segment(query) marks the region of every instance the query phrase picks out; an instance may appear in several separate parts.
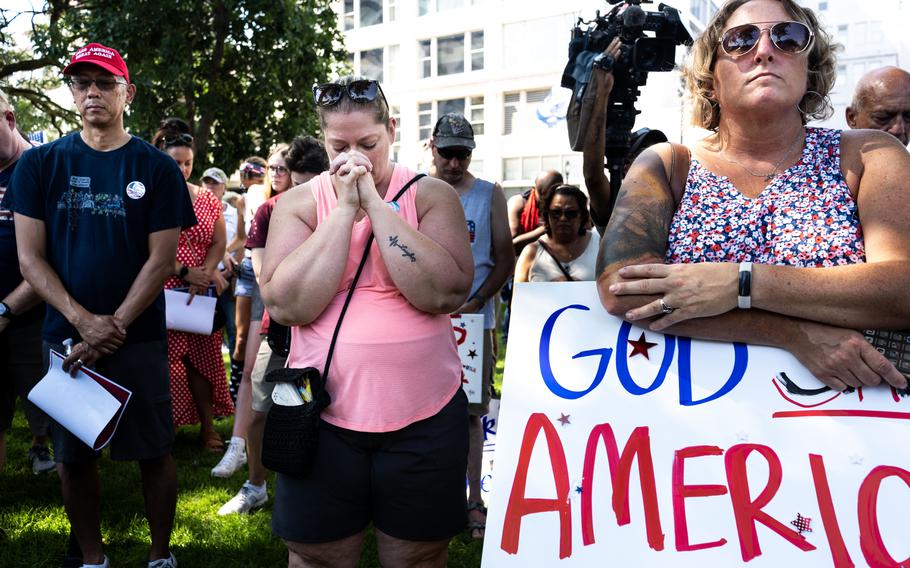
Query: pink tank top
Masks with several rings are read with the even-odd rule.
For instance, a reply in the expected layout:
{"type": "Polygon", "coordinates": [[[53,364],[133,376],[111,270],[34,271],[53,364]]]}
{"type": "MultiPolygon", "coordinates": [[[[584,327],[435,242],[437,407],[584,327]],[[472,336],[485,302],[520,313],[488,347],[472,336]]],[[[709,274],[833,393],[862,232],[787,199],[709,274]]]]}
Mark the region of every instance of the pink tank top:
{"type": "MultiPolygon", "coordinates": [[[[395,286],[374,242],[343,321],[336,344],[327,383],[332,402],[322,413],[323,420],[339,427],[364,432],[392,432],[433,415],[443,408],[461,386],[461,367],[449,315],[425,313],[411,305],[395,286]]],[[[291,368],[315,367],[322,372],[334,328],[372,228],[368,216],[354,224],[347,263],[339,289],[323,313],[311,324],[292,328],[292,343],[287,365],[291,368]]],[[[312,185],[317,209],[317,225],[323,221],[336,206],[337,197],[328,172],[313,179],[312,185]]],[[[399,215],[416,229],[418,225],[415,184],[398,199],[399,215]]],[[[414,176],[414,172],[396,164],[385,199],[390,202],[402,187],[414,176]]]]}

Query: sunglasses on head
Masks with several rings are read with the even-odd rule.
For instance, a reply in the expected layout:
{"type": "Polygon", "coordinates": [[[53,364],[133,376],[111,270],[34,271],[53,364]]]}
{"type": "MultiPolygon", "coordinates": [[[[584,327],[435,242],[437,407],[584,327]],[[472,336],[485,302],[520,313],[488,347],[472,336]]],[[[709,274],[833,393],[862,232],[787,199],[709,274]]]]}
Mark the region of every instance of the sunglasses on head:
{"type": "Polygon", "coordinates": [[[194,139],[192,135],[184,133],[166,135],[163,139],[164,147],[179,146],[191,146],[194,139]]]}
{"type": "Polygon", "coordinates": [[[103,76],[93,79],[81,76],[65,76],[64,81],[75,90],[80,91],[84,91],[89,89],[93,83],[100,91],[110,91],[114,89],[119,85],[126,85],[127,83],[125,79],[120,78],[103,76]]]}
{"type": "Polygon", "coordinates": [[[322,107],[333,107],[346,95],[352,102],[362,104],[369,103],[375,101],[377,96],[381,96],[383,101],[388,103],[378,81],[372,80],[356,80],[346,85],[335,83],[326,83],[319,85],[314,85],[312,89],[316,105],[322,107]]]}
{"type": "Polygon", "coordinates": [[[453,147],[441,148],[437,147],[437,152],[442,158],[447,160],[456,159],[460,161],[466,160],[472,155],[472,150],[465,147],[453,147]]]}
{"type": "Polygon", "coordinates": [[[559,219],[564,218],[568,220],[574,220],[580,217],[580,211],[576,209],[570,209],[550,208],[548,211],[548,216],[552,219],[558,220],[559,219]]]}
{"type": "Polygon", "coordinates": [[[768,31],[771,42],[780,51],[790,54],[797,54],[806,50],[811,44],[814,34],[804,23],[792,21],[776,22],[769,27],[761,27],[757,24],[768,24],[772,22],[760,22],[741,25],[728,29],[719,40],[722,49],[729,56],[737,57],[749,53],[759,42],[764,31],[768,31]]]}

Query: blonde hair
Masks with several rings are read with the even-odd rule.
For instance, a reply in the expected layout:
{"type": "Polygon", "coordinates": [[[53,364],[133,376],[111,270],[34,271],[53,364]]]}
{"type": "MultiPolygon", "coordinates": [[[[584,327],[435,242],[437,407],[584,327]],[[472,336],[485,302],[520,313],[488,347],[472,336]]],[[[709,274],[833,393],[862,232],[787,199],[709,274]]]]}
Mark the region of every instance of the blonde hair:
{"type": "MultiPolygon", "coordinates": [[[[691,97],[693,125],[716,131],[719,125],[721,110],[715,98],[714,87],[714,68],[719,41],[729,18],[736,10],[751,0],[729,0],[718,11],[704,30],[695,40],[687,62],[682,72],[691,97]]],[[[778,0],[793,19],[807,25],[815,35],[808,54],[808,78],[806,92],[798,104],[803,124],[813,119],[825,119],[833,115],[833,108],[827,96],[836,81],[836,51],[841,48],[820,25],[813,11],[799,5],[793,0],[778,0]]]]}
{"type": "MultiPolygon", "coordinates": [[[[279,155],[285,160],[289,149],[289,145],[281,142],[272,148],[268,156],[269,159],[277,154],[279,155]]],[[[267,171],[265,176],[264,185],[265,190],[264,193],[266,200],[272,197],[272,187],[271,174],[267,171]]]]}

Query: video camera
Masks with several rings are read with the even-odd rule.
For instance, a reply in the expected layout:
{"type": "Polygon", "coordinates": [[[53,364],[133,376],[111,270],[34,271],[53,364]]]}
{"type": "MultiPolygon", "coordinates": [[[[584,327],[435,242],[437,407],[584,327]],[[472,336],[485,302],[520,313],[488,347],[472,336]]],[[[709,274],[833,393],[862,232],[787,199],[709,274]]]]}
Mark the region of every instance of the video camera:
{"type": "Polygon", "coordinates": [[[608,103],[604,154],[606,158],[611,180],[611,201],[615,201],[623,176],[625,160],[631,145],[631,131],[639,110],[635,109],[635,103],[641,92],[639,88],[646,84],[648,73],[670,71],[675,67],[676,46],[684,44],[692,45],[692,38],[680,20],[679,11],[662,3],[656,12],[647,12],[641,8],[641,3],[651,3],[653,0],[606,0],[611,4],[617,4],[604,17],[598,12],[592,21],[579,20],[572,32],[569,48],[569,60],[562,78],[562,87],[573,89],[573,95],[580,104],[584,89],[590,80],[591,63],[595,57],[603,52],[615,37],[620,37],[620,53],[613,63],[614,84],[608,103]]]}

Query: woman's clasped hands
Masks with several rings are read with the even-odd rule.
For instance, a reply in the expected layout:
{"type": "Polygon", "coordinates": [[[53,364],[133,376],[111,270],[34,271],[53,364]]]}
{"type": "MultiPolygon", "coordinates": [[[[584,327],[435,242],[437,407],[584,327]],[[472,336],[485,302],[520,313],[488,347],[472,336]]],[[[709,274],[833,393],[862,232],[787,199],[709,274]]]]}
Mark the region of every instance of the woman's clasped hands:
{"type": "Polygon", "coordinates": [[[368,157],[361,153],[353,150],[346,152],[342,152],[331,162],[329,171],[332,175],[337,194],[339,206],[347,206],[366,211],[373,200],[381,201],[378,195],[372,175],[373,167],[368,157]]]}

